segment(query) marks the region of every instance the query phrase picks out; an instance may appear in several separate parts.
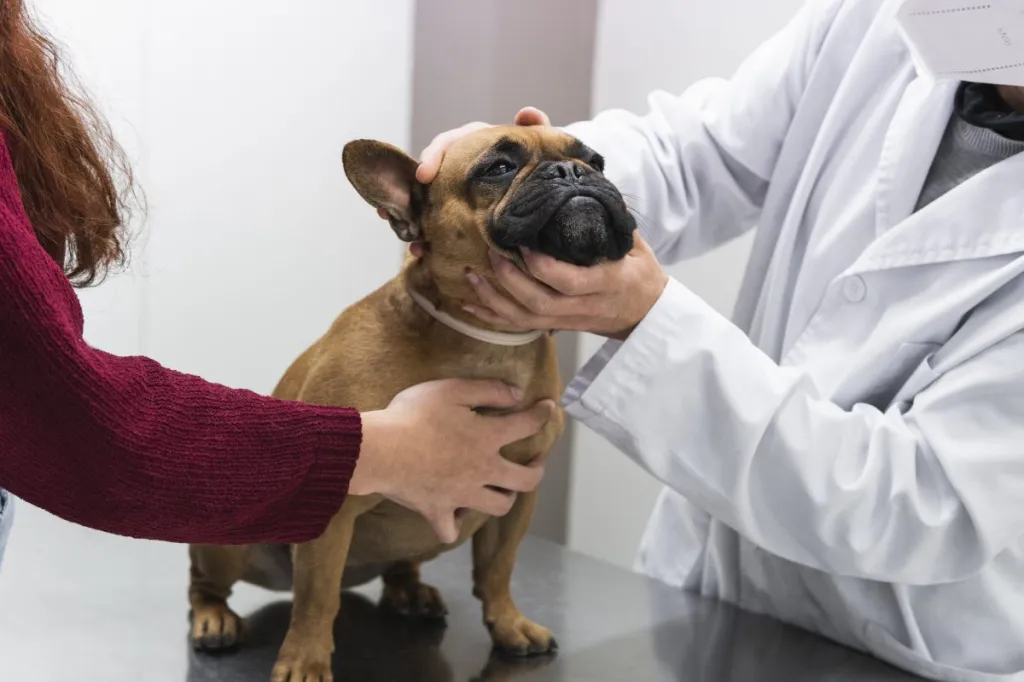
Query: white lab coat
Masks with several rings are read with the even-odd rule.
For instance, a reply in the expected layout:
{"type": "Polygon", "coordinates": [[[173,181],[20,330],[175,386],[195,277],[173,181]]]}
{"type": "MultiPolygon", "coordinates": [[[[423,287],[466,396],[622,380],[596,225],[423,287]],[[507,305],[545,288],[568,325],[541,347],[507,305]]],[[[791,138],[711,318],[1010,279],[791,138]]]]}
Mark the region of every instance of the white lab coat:
{"type": "Polygon", "coordinates": [[[646,117],[611,111],[567,129],[607,157],[608,173],[644,216],[645,236],[664,262],[696,256],[756,226],[756,243],[732,323],[674,280],[626,343],[608,342],[569,385],[564,401],[569,413],[611,441],[666,485],[643,540],[637,566],[656,578],[780,618],[871,653],[920,675],[939,680],[1024,680],[1024,231],[1024,155],[1001,161],[914,214],[915,204],[951,113],[956,84],[920,77],[893,21],[897,0],[811,0],[782,32],[758,50],[730,81],[702,81],[679,97],[653,94],[646,117]]]}

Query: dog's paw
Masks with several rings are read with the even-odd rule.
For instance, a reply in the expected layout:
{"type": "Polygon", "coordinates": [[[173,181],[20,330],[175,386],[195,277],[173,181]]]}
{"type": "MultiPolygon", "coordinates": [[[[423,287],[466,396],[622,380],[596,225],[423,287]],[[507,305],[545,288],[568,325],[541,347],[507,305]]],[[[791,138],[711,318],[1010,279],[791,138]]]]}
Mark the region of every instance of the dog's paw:
{"type": "Polygon", "coordinates": [[[224,602],[209,604],[194,608],[191,615],[191,639],[193,647],[198,651],[213,652],[220,652],[236,648],[240,641],[242,620],[224,602]]]}
{"type": "Polygon", "coordinates": [[[381,606],[404,616],[431,619],[442,619],[446,617],[448,610],[438,590],[432,586],[417,582],[410,582],[397,585],[385,585],[380,600],[381,606]]]}
{"type": "Polygon", "coordinates": [[[293,655],[282,652],[272,671],[271,682],[333,682],[333,677],[330,654],[321,654],[310,651],[293,655]]]}
{"type": "Polygon", "coordinates": [[[553,653],[559,648],[551,630],[530,621],[521,615],[517,614],[510,617],[486,623],[495,646],[503,653],[515,656],[527,656],[553,653]]]}

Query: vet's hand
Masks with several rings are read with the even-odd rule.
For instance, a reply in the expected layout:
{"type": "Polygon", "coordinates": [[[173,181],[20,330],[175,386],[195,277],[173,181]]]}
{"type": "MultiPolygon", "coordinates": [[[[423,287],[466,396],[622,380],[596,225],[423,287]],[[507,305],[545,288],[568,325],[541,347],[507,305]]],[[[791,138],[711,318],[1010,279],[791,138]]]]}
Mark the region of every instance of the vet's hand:
{"type": "MultiPolygon", "coordinates": [[[[440,134],[422,151],[420,158],[420,164],[417,170],[417,179],[422,183],[426,184],[432,181],[436,176],[446,151],[453,144],[463,137],[484,128],[492,127],[490,123],[474,122],[440,134]]],[[[533,107],[526,107],[519,111],[514,120],[514,125],[531,126],[536,125],[551,126],[550,118],[543,112],[533,107]]]]}
{"type": "Polygon", "coordinates": [[[476,272],[467,275],[477,292],[481,306],[467,306],[466,310],[485,322],[505,328],[524,330],[572,330],[585,331],[621,340],[626,338],[647,314],[663,293],[668,280],[650,247],[636,234],[634,247],[622,260],[604,263],[591,267],[580,267],[558,261],[547,255],[524,250],[524,258],[530,274],[525,273],[504,257],[492,252],[491,258],[497,280],[509,295],[504,295],[476,272]]]}
{"type": "Polygon", "coordinates": [[[499,455],[502,446],[538,433],[555,412],[553,400],[541,401],[523,411],[505,416],[484,416],[472,411],[476,407],[511,408],[520,404],[522,393],[502,382],[452,379],[424,383],[402,391],[385,410],[363,413],[363,446],[350,486],[350,493],[360,495],[377,493],[422,514],[431,524],[442,542],[454,543],[460,534],[457,510],[469,508],[499,517],[509,513],[517,493],[534,491],[543,477],[543,462],[537,461],[527,466],[513,464],[499,455]]]}
{"type": "MultiPolygon", "coordinates": [[[[418,180],[424,184],[428,184],[435,179],[446,151],[453,143],[465,136],[484,128],[492,127],[492,124],[481,122],[472,122],[455,129],[437,135],[427,147],[422,151],[416,175],[418,180]]],[[[533,107],[527,107],[518,111],[513,124],[527,126],[536,125],[551,126],[550,118],[543,112],[533,107]]],[[[422,255],[422,244],[414,243],[409,246],[411,252],[417,257],[422,255]]],[[[380,209],[379,214],[382,219],[388,219],[387,213],[380,209]]]]}

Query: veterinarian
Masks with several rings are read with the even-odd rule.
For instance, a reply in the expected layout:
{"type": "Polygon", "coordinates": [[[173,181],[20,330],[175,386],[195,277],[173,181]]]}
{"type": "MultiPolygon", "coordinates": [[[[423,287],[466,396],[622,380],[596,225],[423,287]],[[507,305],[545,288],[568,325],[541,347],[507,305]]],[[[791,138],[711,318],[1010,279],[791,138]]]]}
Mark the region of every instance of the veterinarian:
{"type": "MultiPolygon", "coordinates": [[[[701,81],[679,96],[654,93],[646,116],[612,110],[566,129],[606,157],[608,172],[640,217],[644,239],[625,260],[586,270],[527,253],[528,276],[502,259],[495,260],[506,295],[480,283],[478,317],[506,329],[578,329],[612,337],[572,381],[563,400],[570,414],[608,439],[666,485],[642,542],[637,566],[660,580],[804,627],[934,680],[1024,680],[1024,154],[1024,2],[973,3],[873,0],[810,0],[784,29],[749,57],[731,80],[701,81]],[[733,322],[722,316],[659,267],[704,253],[756,227],[757,233],[733,322]]],[[[420,181],[431,180],[450,142],[480,123],[440,135],[423,154],[420,181]]],[[[528,108],[518,123],[549,125],[545,115],[528,108]]]]}
{"type": "MultiPolygon", "coordinates": [[[[455,509],[467,507],[502,516],[511,507],[515,491],[534,490],[543,472],[539,463],[525,468],[507,462],[497,453],[500,446],[537,433],[555,408],[550,400],[512,417],[480,417],[472,406],[513,406],[521,396],[502,383],[448,381],[418,385],[399,395],[386,410],[360,414],[351,409],[282,402],[171,371],[146,358],[116,357],[90,347],[83,339],[83,314],[71,284],[91,285],[122,258],[131,184],[124,158],[105,125],[59,76],[54,45],[31,23],[21,0],[5,0],[0,9],[0,487],[66,520],[113,533],[168,541],[202,543],[297,542],[319,537],[349,490],[356,494],[379,493],[426,515],[443,539],[456,534],[455,509]]],[[[0,558],[13,518],[10,493],[0,490],[0,558]]]]}

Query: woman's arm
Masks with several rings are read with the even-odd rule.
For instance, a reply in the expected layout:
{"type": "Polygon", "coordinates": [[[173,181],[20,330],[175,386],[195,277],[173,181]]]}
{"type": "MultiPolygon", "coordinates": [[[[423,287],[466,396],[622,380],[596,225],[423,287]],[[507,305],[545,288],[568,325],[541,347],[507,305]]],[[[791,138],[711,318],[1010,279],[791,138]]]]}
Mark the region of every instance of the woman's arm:
{"type": "Polygon", "coordinates": [[[88,347],[81,337],[81,313],[75,295],[61,270],[40,247],[20,207],[4,201],[0,213],[0,484],[16,495],[70,521],[118,534],[172,541],[239,543],[255,541],[299,541],[316,538],[340,507],[359,454],[362,421],[355,410],[284,402],[229,388],[169,370],[148,359],[116,357],[88,347]]]}
{"type": "Polygon", "coordinates": [[[543,473],[542,461],[524,468],[499,456],[503,446],[539,432],[556,407],[550,399],[523,406],[522,393],[501,382],[449,380],[421,384],[400,393],[385,410],[360,415],[353,410],[279,401],[169,370],[148,359],[116,357],[89,347],[83,340],[81,310],[66,277],[38,243],[18,200],[15,182],[0,148],[0,486],[65,519],[110,532],[159,540],[203,543],[298,542],[318,537],[351,488],[353,494],[381,494],[424,515],[444,542],[453,542],[458,532],[457,509],[467,508],[498,516],[509,512],[517,493],[535,490],[543,473]],[[506,416],[481,416],[472,409],[481,406],[522,409],[506,416]]]}

